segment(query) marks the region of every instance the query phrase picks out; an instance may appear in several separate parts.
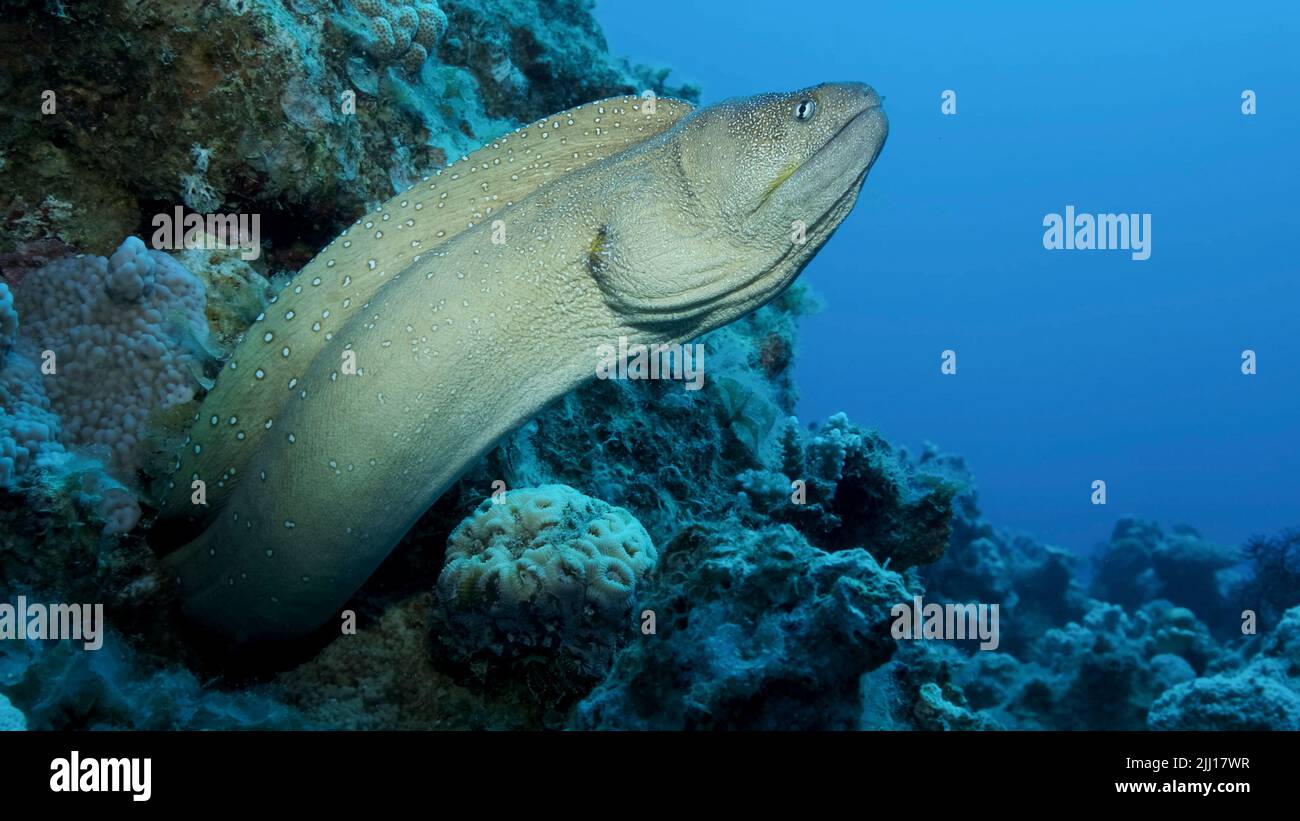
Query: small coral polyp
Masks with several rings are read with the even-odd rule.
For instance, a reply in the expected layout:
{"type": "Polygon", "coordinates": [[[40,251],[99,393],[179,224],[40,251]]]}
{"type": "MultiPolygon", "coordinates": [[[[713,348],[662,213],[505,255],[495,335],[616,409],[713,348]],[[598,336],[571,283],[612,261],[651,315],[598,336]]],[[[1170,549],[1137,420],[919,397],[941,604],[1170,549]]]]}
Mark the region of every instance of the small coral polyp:
{"type": "Polygon", "coordinates": [[[353,5],[370,20],[371,51],[383,64],[399,64],[407,76],[416,74],[436,47],[447,27],[447,16],[434,0],[422,0],[406,3],[395,0],[358,0],[353,5]]]}
{"type": "Polygon", "coordinates": [[[496,655],[510,656],[520,647],[530,648],[572,641],[582,645],[581,635],[593,630],[613,637],[627,620],[637,587],[657,563],[657,552],[648,533],[631,514],[562,484],[510,490],[502,501],[486,500],[450,534],[444,567],[437,583],[437,607],[447,628],[441,639],[466,656],[483,647],[496,647],[496,655]]]}

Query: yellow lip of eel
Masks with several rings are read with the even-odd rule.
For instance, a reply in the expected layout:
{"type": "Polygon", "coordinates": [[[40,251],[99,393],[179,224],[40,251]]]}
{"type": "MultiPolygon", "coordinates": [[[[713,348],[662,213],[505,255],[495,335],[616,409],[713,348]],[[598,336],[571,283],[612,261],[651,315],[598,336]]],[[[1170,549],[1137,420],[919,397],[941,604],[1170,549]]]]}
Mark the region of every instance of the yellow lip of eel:
{"type": "Polygon", "coordinates": [[[310,262],[248,331],[200,407],[186,441],[157,489],[161,527],[193,538],[163,560],[180,584],[185,611],[209,629],[239,640],[287,638],[313,630],[337,612],[434,500],[505,434],[596,373],[597,348],[622,336],[644,343],[682,343],[736,319],[770,301],[792,281],[848,214],[889,130],[876,92],[861,83],[837,83],[733,100],[696,110],[679,101],[615,98],[564,112],[507,135],[397,196],[350,227],[310,262]],[[191,505],[192,481],[205,481],[208,507],[191,505]]]}

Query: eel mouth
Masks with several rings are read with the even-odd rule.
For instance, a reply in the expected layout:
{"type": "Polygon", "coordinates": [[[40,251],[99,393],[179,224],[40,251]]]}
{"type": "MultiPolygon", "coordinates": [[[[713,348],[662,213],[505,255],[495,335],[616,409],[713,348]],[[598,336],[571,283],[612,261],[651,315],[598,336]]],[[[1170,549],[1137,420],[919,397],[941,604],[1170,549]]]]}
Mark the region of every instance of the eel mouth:
{"type": "Polygon", "coordinates": [[[847,131],[854,127],[863,125],[862,121],[871,121],[866,123],[868,130],[879,130],[881,137],[874,141],[874,147],[868,165],[874,162],[884,144],[888,131],[887,119],[884,114],[881,100],[873,94],[869,101],[858,113],[847,119],[837,132],[827,139],[814,155],[814,158],[826,150],[847,131]]]}
{"type": "MultiPolygon", "coordinates": [[[[880,155],[888,135],[888,120],[883,110],[880,100],[873,93],[872,100],[857,113],[846,120],[836,132],[800,167],[800,171],[814,168],[819,164],[827,161],[827,157],[836,150],[847,140],[861,140],[867,144],[868,154],[863,165],[854,169],[854,177],[870,169],[880,155]]],[[[791,177],[799,176],[798,170],[791,177]]]]}
{"type": "Polygon", "coordinates": [[[757,211],[792,180],[810,179],[813,186],[828,187],[837,181],[849,178],[855,181],[871,169],[883,149],[888,133],[888,123],[879,98],[873,91],[859,111],[850,117],[811,155],[803,162],[784,173],[770,186],[753,211],[757,211]],[[864,162],[850,151],[847,156],[835,157],[846,140],[857,140],[866,143],[868,153],[864,162]]]}

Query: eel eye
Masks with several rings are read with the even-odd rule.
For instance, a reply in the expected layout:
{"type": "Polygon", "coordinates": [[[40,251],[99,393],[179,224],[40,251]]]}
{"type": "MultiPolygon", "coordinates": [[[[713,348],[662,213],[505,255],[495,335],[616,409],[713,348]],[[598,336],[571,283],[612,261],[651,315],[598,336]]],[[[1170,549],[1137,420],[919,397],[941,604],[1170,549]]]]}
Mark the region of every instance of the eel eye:
{"type": "Polygon", "coordinates": [[[800,101],[795,107],[794,114],[797,120],[804,121],[810,120],[816,112],[816,104],[813,99],[807,98],[800,101]]]}

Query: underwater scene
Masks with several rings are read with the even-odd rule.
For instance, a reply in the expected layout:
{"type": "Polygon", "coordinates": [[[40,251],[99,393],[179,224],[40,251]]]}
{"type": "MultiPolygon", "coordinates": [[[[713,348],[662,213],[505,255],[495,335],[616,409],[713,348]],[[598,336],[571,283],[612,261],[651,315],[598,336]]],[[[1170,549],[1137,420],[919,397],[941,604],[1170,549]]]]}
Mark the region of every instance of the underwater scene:
{"type": "Polygon", "coordinates": [[[1295,258],[1300,11],[1292,2],[998,4],[745,0],[0,0],[0,730],[700,730],[1031,731],[1300,730],[1300,282],[1295,258]]]}

